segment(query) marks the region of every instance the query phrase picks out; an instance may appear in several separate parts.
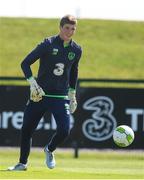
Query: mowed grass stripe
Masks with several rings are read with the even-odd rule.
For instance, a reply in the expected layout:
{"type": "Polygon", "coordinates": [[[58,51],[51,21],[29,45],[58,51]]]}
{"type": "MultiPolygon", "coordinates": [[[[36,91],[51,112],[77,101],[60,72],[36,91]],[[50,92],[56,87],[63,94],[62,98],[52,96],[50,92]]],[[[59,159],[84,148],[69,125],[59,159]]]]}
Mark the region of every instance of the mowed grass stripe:
{"type": "Polygon", "coordinates": [[[11,172],[5,171],[7,167],[12,165],[16,163],[18,159],[19,149],[9,149],[1,149],[0,152],[1,167],[0,168],[0,179],[2,178],[9,179],[7,178],[16,179],[61,179],[110,179],[144,179],[144,173],[142,169],[144,168],[143,160],[144,160],[144,151],[128,151],[130,152],[124,151],[90,151],[83,150],[79,152],[79,158],[73,158],[73,150],[64,150],[58,149],[55,154],[56,155],[57,165],[55,169],[51,170],[47,169],[45,162],[45,157],[42,149],[32,149],[31,155],[30,155],[28,171],[24,172],[11,172]]]}

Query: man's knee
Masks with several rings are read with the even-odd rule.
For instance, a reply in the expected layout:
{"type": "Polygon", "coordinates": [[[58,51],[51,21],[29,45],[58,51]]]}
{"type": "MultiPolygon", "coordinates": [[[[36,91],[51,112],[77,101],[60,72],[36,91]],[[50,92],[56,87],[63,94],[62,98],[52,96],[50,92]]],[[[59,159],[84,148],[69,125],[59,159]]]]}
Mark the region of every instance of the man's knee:
{"type": "Polygon", "coordinates": [[[62,129],[59,131],[57,131],[58,136],[62,138],[60,139],[65,139],[69,134],[70,133],[69,129],[62,129]]]}

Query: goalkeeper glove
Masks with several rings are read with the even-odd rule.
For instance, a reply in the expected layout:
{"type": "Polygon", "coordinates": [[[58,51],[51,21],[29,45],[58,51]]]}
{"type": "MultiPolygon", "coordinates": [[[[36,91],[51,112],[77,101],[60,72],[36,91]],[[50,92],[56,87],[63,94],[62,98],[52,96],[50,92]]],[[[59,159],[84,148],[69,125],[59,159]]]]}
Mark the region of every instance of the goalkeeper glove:
{"type": "Polygon", "coordinates": [[[68,93],[68,97],[70,101],[70,113],[74,113],[77,107],[76,95],[76,91],[75,90],[70,88],[68,93]]]}
{"type": "Polygon", "coordinates": [[[29,82],[30,86],[30,99],[35,102],[40,102],[38,101],[42,100],[42,96],[46,95],[45,94],[42,88],[39,86],[34,78],[35,77],[32,77],[26,80],[29,82]]]}

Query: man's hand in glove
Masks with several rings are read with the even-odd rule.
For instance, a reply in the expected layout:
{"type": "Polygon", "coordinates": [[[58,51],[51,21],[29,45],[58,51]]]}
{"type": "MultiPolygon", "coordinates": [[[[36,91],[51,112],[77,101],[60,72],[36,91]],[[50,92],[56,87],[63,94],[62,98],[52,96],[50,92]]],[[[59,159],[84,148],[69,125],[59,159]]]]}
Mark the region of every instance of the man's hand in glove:
{"type": "Polygon", "coordinates": [[[46,95],[45,94],[42,88],[39,86],[34,78],[35,77],[32,77],[26,80],[29,82],[30,86],[30,99],[35,102],[40,102],[38,101],[42,100],[42,96],[46,95]]]}
{"type": "Polygon", "coordinates": [[[75,90],[70,88],[68,93],[68,97],[70,101],[70,113],[74,113],[77,107],[76,95],[76,91],[75,90]]]}

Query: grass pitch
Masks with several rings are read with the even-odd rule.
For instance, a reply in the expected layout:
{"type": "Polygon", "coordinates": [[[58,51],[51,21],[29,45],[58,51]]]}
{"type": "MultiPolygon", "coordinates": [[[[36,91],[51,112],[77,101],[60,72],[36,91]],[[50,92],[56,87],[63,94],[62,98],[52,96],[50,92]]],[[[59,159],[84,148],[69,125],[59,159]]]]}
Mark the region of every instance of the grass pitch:
{"type": "Polygon", "coordinates": [[[104,150],[100,151],[92,150],[79,150],[79,158],[74,158],[73,150],[64,150],[58,149],[55,153],[57,164],[56,168],[52,170],[48,169],[45,164],[45,156],[43,152],[43,149],[33,148],[30,155],[29,162],[28,170],[24,172],[11,172],[6,170],[9,166],[13,165],[17,162],[19,153],[19,149],[15,148],[0,148],[0,179],[144,179],[144,162],[143,164],[144,158],[144,151],[116,151],[104,150]]]}
{"type": "MultiPolygon", "coordinates": [[[[74,39],[77,42],[82,46],[83,50],[83,54],[80,62],[79,77],[82,78],[113,78],[124,79],[129,78],[136,79],[143,79],[143,67],[144,63],[143,59],[144,55],[144,22],[111,21],[109,20],[99,20],[79,19],[78,24],[77,33],[75,34],[74,39]]],[[[0,18],[0,76],[23,76],[20,66],[21,62],[24,58],[34,47],[46,37],[51,36],[59,32],[59,19],[48,19],[26,18],[0,18]]],[[[33,66],[33,71],[36,76],[38,63],[33,66]]]]}

